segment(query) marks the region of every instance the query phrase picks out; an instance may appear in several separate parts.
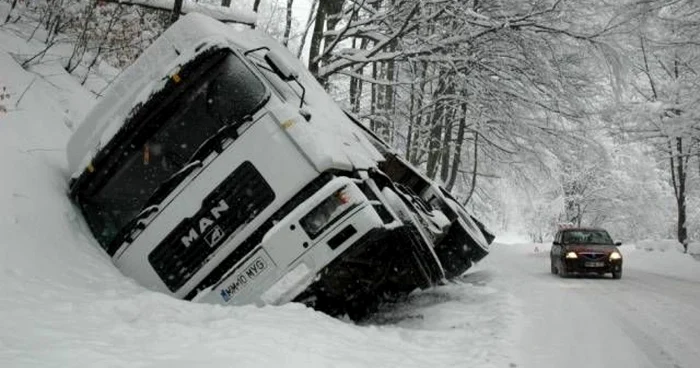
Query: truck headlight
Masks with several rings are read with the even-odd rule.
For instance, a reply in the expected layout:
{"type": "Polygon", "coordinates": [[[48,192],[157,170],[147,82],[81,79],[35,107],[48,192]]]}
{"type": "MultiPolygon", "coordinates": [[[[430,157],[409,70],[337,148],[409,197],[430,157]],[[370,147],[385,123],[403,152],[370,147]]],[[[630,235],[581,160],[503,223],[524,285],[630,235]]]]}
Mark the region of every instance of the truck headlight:
{"type": "Polygon", "coordinates": [[[362,200],[360,193],[349,186],[345,186],[335,192],[324,200],[300,220],[300,224],[309,236],[313,239],[339,218],[352,208],[359,204],[362,200]]]}
{"type": "Polygon", "coordinates": [[[570,252],[568,252],[565,257],[568,259],[574,259],[578,258],[576,253],[572,251],[570,252]]]}
{"type": "Polygon", "coordinates": [[[615,251],[616,252],[612,252],[609,257],[610,260],[620,260],[622,257],[620,253],[615,251]]]}

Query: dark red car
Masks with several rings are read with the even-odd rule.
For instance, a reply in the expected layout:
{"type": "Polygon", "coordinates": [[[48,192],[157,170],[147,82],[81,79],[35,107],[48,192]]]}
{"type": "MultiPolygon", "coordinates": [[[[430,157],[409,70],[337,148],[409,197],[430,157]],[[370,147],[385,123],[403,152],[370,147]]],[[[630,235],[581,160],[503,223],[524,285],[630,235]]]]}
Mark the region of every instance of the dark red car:
{"type": "Polygon", "coordinates": [[[620,279],[622,275],[622,267],[623,259],[618,247],[622,243],[614,242],[606,230],[593,228],[567,228],[557,231],[550,253],[551,269],[552,274],[558,274],[563,278],[575,273],[582,274],[594,273],[601,275],[611,272],[613,279],[620,279]]]}

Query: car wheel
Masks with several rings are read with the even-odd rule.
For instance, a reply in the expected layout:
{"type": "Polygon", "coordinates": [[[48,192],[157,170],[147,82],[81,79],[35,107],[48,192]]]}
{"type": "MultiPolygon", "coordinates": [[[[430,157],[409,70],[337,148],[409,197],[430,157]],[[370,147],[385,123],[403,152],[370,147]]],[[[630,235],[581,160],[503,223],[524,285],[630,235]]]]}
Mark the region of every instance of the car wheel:
{"type": "Polygon", "coordinates": [[[622,275],[622,271],[620,270],[621,271],[616,271],[612,272],[612,275],[613,279],[621,279],[622,275]]]}
{"type": "Polygon", "coordinates": [[[552,260],[550,260],[551,273],[556,275],[557,273],[557,269],[554,264],[554,261],[552,260]]]}
{"type": "Polygon", "coordinates": [[[566,278],[568,277],[568,273],[566,269],[566,268],[563,263],[560,263],[560,267],[558,269],[559,272],[558,273],[561,278],[566,278]]]}

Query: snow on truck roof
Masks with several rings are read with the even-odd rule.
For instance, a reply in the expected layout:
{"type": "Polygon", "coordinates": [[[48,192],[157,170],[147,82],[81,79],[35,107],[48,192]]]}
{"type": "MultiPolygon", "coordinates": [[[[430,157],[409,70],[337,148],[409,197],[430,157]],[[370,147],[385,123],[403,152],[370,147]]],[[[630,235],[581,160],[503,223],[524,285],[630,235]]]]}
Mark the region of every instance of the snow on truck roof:
{"type": "Polygon", "coordinates": [[[91,162],[96,155],[115,135],[127,120],[134,109],[164,87],[168,77],[181,65],[214,46],[227,47],[240,50],[249,50],[265,46],[278,52],[285,60],[299,69],[299,81],[306,91],[304,108],[311,113],[312,119],[307,126],[314,131],[306,140],[307,149],[326,156],[327,161],[349,163],[356,167],[372,167],[383,157],[371,144],[360,130],[351,123],[340,108],[317,82],[302,63],[277,41],[260,31],[250,29],[240,30],[201,14],[191,13],[182,17],[170,27],[132,64],[117,77],[74,132],[67,145],[67,154],[69,169],[73,177],[79,176],[91,162]]]}

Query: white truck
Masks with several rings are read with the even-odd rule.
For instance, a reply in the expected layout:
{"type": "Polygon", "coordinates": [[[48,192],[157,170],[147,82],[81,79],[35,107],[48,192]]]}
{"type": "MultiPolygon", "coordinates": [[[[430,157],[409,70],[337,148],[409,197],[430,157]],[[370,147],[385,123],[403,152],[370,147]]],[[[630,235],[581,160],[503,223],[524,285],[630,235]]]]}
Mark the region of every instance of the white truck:
{"type": "Polygon", "coordinates": [[[239,30],[202,15],[190,14],[177,21],[113,82],[69,140],[67,152],[71,175],[69,193],[96,239],[122,273],[150,289],[188,300],[227,304],[279,304],[298,301],[332,315],[346,314],[359,319],[384,299],[431,286],[459,275],[487,253],[492,236],[446,192],[393,153],[392,149],[338,107],[300,62],[276,41],[256,30],[239,30]]]}

